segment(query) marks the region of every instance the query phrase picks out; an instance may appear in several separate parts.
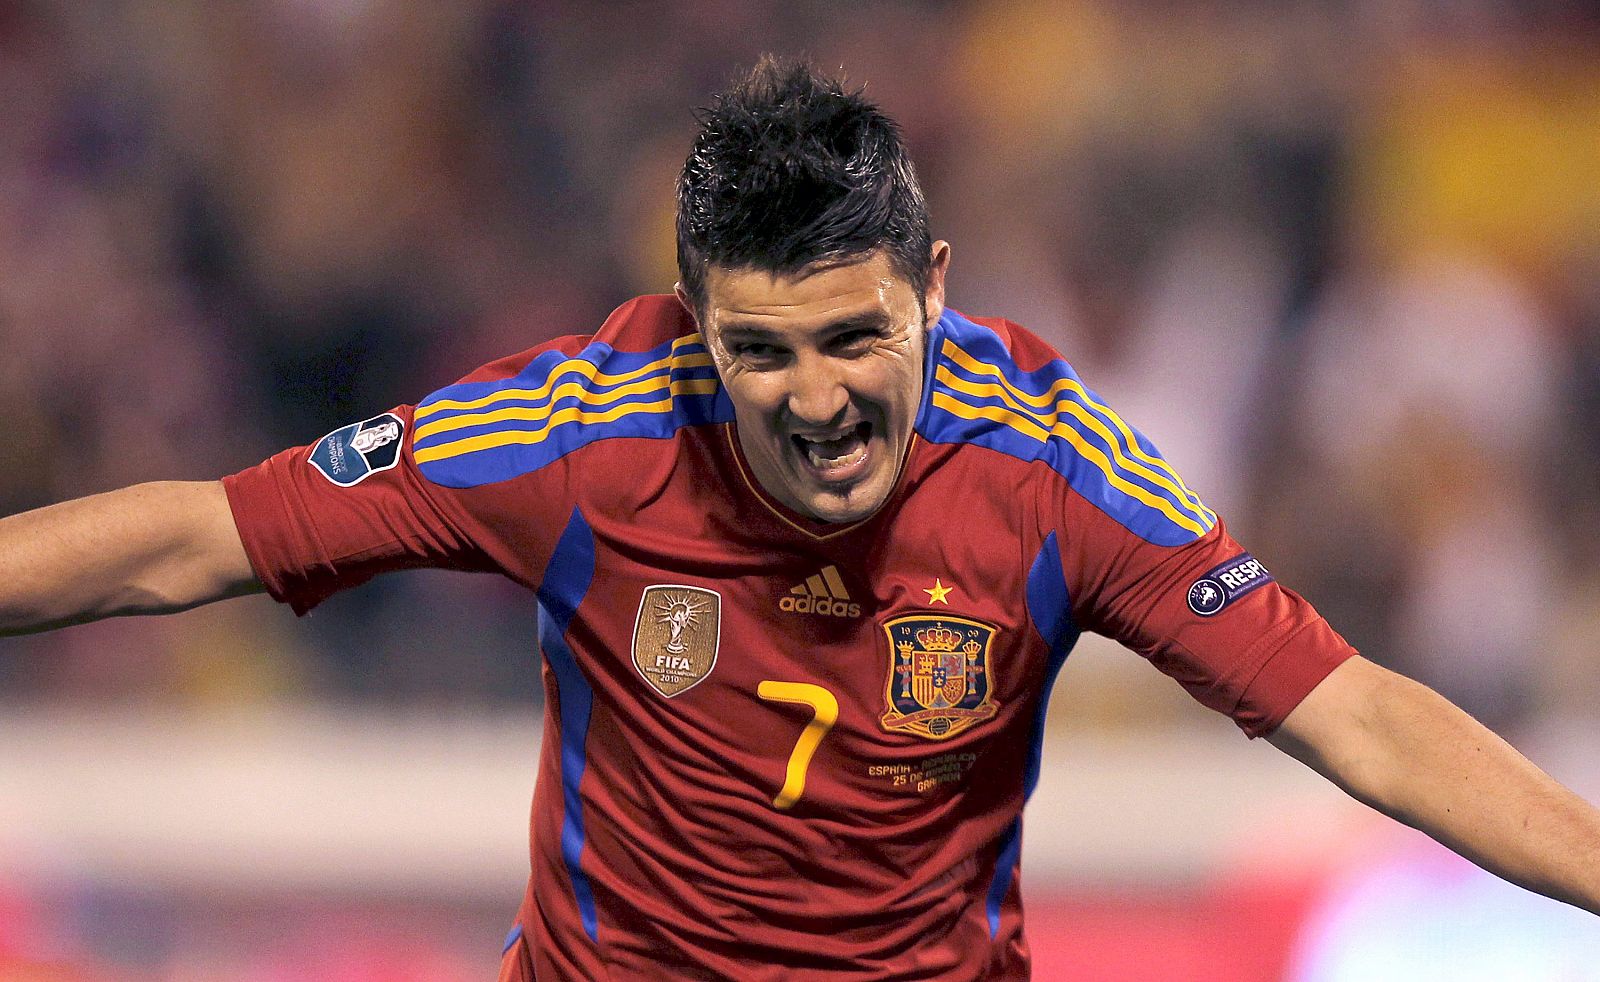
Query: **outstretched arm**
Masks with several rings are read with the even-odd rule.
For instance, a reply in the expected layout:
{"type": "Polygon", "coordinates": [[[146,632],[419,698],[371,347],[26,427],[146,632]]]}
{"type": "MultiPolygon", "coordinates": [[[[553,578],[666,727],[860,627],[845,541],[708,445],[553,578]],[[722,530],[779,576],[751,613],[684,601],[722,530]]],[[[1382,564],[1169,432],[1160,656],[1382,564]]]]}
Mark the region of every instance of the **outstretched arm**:
{"type": "Polygon", "coordinates": [[[161,482],[141,485],[67,502],[0,519],[0,636],[28,633],[119,615],[169,613],[261,589],[245,553],[221,482],[161,482]]]}
{"type": "Polygon", "coordinates": [[[1491,872],[1536,892],[1600,914],[1600,811],[1563,787],[1476,720],[1424,685],[1355,656],[1336,669],[1267,737],[1270,742],[1331,780],[1355,798],[1428,835],[1491,872]]]}

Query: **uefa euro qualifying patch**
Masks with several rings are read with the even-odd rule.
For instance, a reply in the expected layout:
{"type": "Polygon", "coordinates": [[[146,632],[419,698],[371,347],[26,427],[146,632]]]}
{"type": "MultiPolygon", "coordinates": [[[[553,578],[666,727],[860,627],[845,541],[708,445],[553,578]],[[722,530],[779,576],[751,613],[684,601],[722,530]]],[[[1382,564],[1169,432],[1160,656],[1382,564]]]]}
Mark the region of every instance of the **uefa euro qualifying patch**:
{"type": "Polygon", "coordinates": [[[373,474],[393,468],[398,463],[403,443],[404,422],[391,412],[341,428],[324,436],[312,447],[308,461],[330,481],[339,487],[351,487],[373,474]]]}
{"type": "Polygon", "coordinates": [[[1273,577],[1261,563],[1246,553],[1215,567],[1196,580],[1190,587],[1187,594],[1188,606],[1195,614],[1206,617],[1215,615],[1240,597],[1272,581],[1273,577]]]}

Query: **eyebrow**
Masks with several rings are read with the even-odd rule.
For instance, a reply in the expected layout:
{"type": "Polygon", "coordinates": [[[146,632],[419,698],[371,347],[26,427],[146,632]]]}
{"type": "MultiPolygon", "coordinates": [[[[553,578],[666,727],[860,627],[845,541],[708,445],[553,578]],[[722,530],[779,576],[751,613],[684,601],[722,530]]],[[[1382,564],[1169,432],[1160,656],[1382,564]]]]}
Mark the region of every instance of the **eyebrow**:
{"type": "MultiPolygon", "coordinates": [[[[818,334],[834,336],[856,330],[882,331],[892,326],[891,317],[880,311],[871,311],[865,313],[844,318],[824,325],[818,329],[818,334]]],[[[719,331],[724,337],[731,336],[750,338],[768,338],[781,336],[784,332],[760,326],[757,322],[735,321],[719,325],[719,331]]]]}

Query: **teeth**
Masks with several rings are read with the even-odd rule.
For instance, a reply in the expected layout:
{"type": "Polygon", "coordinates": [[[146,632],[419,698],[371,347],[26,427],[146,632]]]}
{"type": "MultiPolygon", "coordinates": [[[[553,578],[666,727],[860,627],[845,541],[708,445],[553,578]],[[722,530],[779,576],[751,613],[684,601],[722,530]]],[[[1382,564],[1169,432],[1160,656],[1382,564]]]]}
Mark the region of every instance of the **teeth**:
{"type": "Polygon", "coordinates": [[[807,443],[807,456],[812,464],[819,468],[831,468],[854,463],[866,454],[866,445],[851,438],[847,441],[829,441],[831,442],[844,442],[848,445],[838,448],[837,456],[827,456],[823,454],[821,445],[807,443]]]}
{"type": "Polygon", "coordinates": [[[829,469],[852,464],[864,456],[867,448],[860,427],[846,431],[836,436],[823,439],[800,437],[798,441],[812,465],[820,469],[829,469]]]}
{"type": "Polygon", "coordinates": [[[803,452],[813,467],[825,471],[850,466],[863,459],[868,451],[869,424],[862,423],[832,436],[811,437],[798,435],[791,437],[797,448],[803,452]]]}
{"type": "Polygon", "coordinates": [[[857,428],[852,428],[841,431],[832,435],[801,436],[798,438],[810,443],[815,443],[820,444],[840,441],[856,435],[858,432],[857,428]]]}

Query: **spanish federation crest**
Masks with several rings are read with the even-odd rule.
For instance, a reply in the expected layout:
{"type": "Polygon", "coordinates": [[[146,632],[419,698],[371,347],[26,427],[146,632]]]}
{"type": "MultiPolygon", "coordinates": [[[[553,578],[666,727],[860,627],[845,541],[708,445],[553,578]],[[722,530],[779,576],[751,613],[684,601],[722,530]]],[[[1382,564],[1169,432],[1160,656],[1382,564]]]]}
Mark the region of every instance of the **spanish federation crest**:
{"type": "Polygon", "coordinates": [[[674,585],[651,585],[642,594],[633,637],[633,661],[644,680],[665,697],[675,696],[699,683],[710,673],[716,661],[720,639],[720,595],[714,591],[697,587],[674,585]]]}
{"type": "Polygon", "coordinates": [[[886,692],[887,709],[880,720],[885,730],[909,732],[935,741],[950,738],[995,715],[998,708],[991,698],[989,652],[997,628],[961,617],[920,614],[892,619],[883,625],[888,637],[890,663],[886,692]]]}

